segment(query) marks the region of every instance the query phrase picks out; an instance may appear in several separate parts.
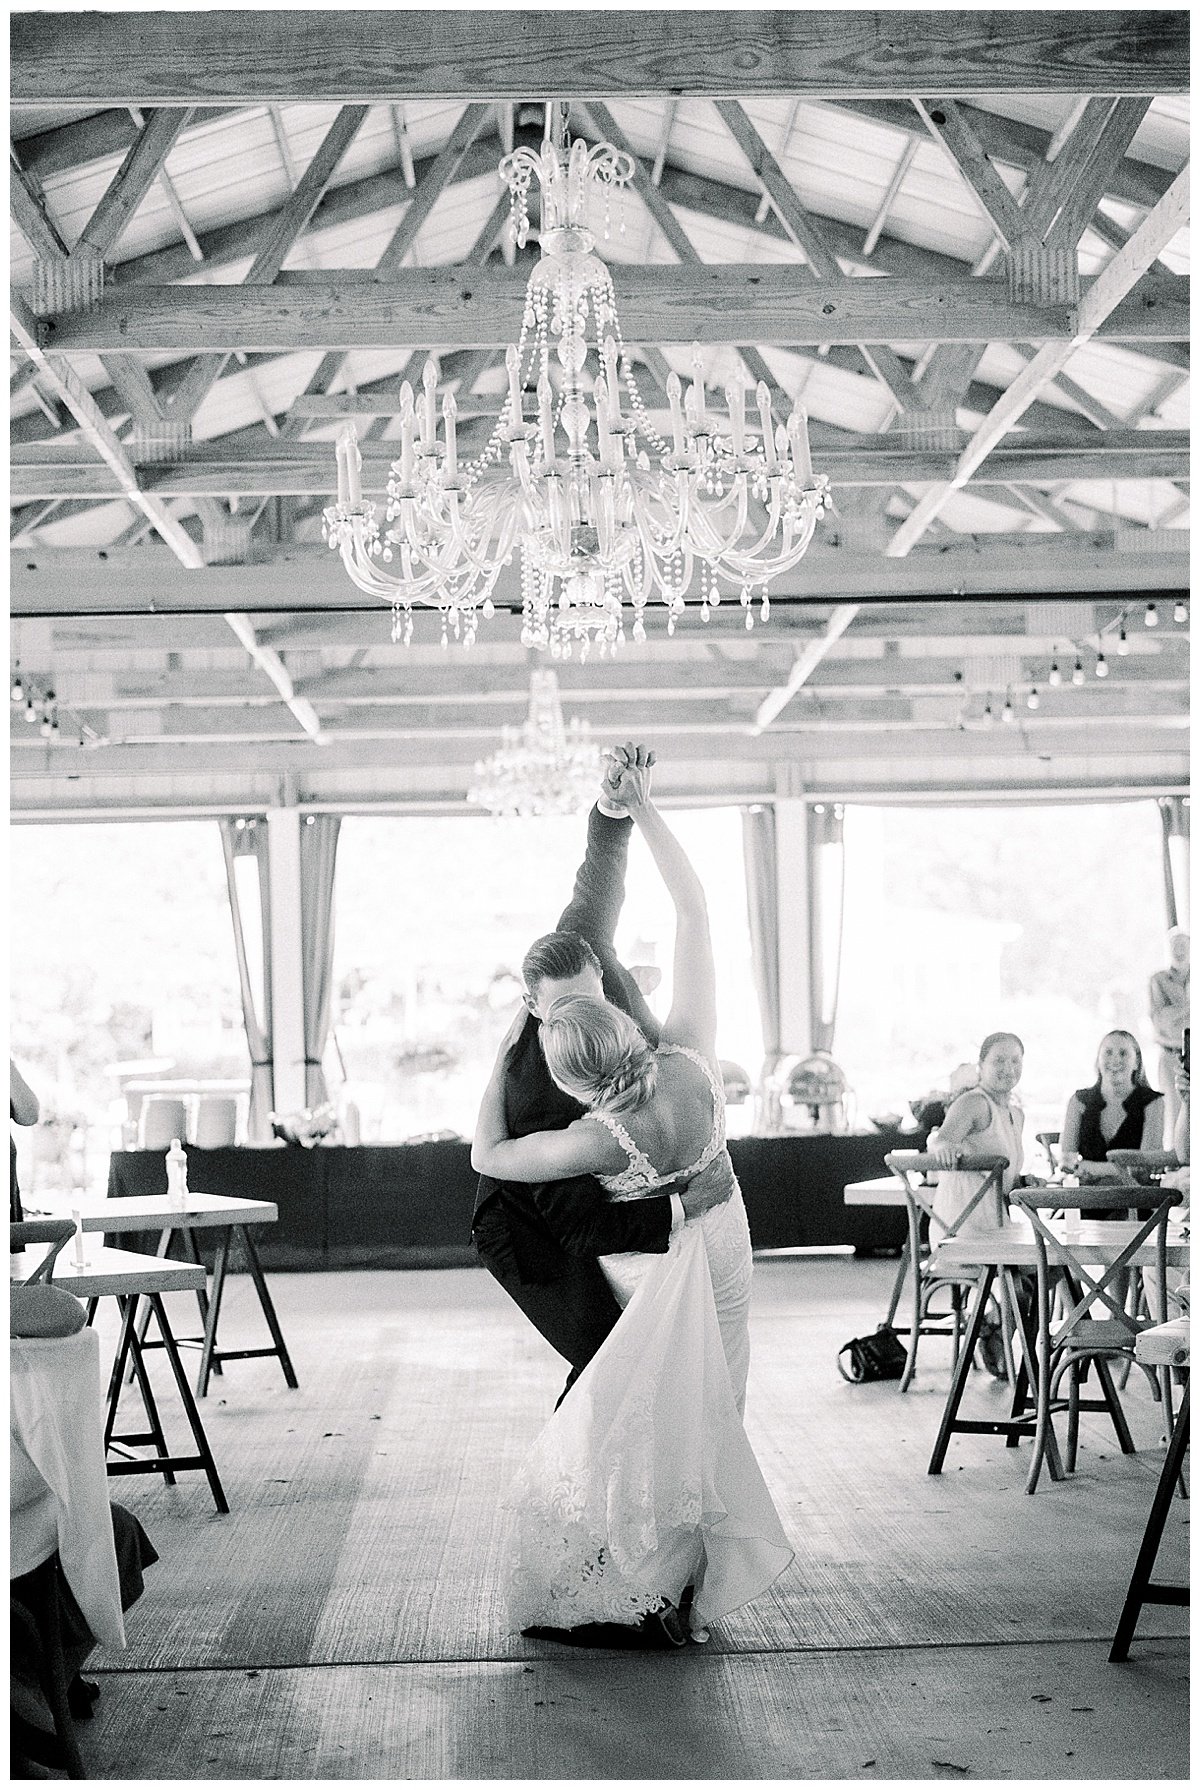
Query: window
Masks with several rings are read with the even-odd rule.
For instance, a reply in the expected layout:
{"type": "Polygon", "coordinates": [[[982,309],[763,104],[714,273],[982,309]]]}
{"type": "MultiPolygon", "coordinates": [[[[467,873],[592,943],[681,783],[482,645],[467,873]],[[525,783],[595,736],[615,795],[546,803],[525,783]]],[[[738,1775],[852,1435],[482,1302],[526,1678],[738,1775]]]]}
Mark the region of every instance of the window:
{"type": "Polygon", "coordinates": [[[1012,1029],[1026,1042],[1025,1072],[1019,1093],[1027,1114],[1026,1138],[1043,1129],[1059,1130],[1069,1092],[1093,1079],[1097,1046],[1104,1031],[1122,1026],[1140,1038],[1152,1083],[1158,1073],[1147,1014],[1147,977],[1166,962],[1160,823],[1154,802],[975,808],[847,807],[845,815],[846,897],[840,1004],[834,1051],[856,1092],[858,1115],[904,1111],[907,1100],[945,1086],[955,1064],[975,1058],[980,1040],[991,1030],[1012,1029]]]}
{"type": "Polygon", "coordinates": [[[215,821],[20,826],[10,833],[12,1052],[41,1103],[43,1116],[33,1138],[17,1130],[22,1189],[31,1194],[84,1188],[96,1195],[105,1187],[108,1150],[119,1144],[126,1107],[120,1091],[140,1063],[142,1076],[248,1082],[248,1063],[221,846],[215,821]]]}

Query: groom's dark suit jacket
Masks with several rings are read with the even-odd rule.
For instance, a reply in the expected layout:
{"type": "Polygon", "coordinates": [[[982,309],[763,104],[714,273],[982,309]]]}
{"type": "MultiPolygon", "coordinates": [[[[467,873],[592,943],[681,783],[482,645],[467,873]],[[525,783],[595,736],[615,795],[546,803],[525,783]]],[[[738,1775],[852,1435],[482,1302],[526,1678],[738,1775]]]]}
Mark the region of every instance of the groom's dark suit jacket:
{"type": "MultiPolygon", "coordinates": [[[[666,1252],[672,1213],[668,1195],[623,1202],[610,1202],[594,1177],[583,1177],[537,1185],[502,1182],[480,1177],[472,1225],[481,1254],[509,1249],[522,1282],[548,1286],[566,1275],[574,1258],[632,1251],[666,1252]]],[[[601,964],[605,998],[631,1015],[654,1044],[659,1030],[630,974],[616,958],[613,941],[623,899],[626,863],[632,820],[608,818],[595,806],[589,816],[586,854],[575,881],[571,899],[555,929],[581,934],[593,948],[601,964]]],[[[541,1130],[565,1128],[585,1110],[555,1085],[547,1068],[539,1043],[540,1022],[531,1014],[510,1059],[504,1087],[509,1135],[522,1136],[541,1130]]]]}

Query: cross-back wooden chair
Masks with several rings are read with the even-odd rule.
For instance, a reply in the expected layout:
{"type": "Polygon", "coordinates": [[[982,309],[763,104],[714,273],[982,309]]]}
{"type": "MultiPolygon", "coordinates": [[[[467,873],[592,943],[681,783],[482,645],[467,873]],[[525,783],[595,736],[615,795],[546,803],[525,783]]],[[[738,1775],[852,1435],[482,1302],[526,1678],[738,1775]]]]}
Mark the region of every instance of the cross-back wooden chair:
{"type": "MultiPolygon", "coordinates": [[[[1145,1251],[1153,1250],[1151,1271],[1161,1311],[1166,1308],[1167,1218],[1182,1197],[1176,1190],[1146,1189],[1145,1217],[1131,1213],[1129,1188],[1059,1187],[1016,1189],[1010,1197],[1029,1219],[1036,1249],[1038,1350],[1037,1431],[1030,1476],[1035,1483],[1054,1411],[1067,1410],[1068,1423],[1065,1469],[1073,1472],[1077,1455],[1080,1411],[1107,1411],[1123,1453],[1136,1452],[1112,1377],[1113,1360],[1136,1360],[1137,1337],[1156,1321],[1147,1313],[1129,1308],[1124,1295],[1129,1269],[1145,1263],[1145,1251]],[[1093,1226],[1089,1237],[1081,1224],[1078,1238],[1050,1226],[1045,1215],[1051,1211],[1078,1212],[1080,1219],[1132,1219],[1132,1227],[1116,1247],[1109,1226],[1093,1226]],[[1088,1363],[1094,1364],[1103,1396],[1085,1401],[1080,1395],[1080,1383],[1088,1363]],[[1059,1312],[1051,1315],[1051,1289],[1053,1277],[1059,1276],[1064,1294],[1059,1312]],[[1067,1399],[1058,1396],[1064,1377],[1067,1381],[1067,1399]]],[[[1161,1388],[1168,1434],[1173,1430],[1169,1376],[1161,1388]]],[[[1152,1368],[1141,1362],[1157,1395],[1161,1385],[1152,1368]]]]}
{"type": "Polygon", "coordinates": [[[47,1242],[53,1246],[22,1284],[29,1285],[50,1281],[57,1256],[66,1243],[73,1237],[75,1227],[70,1220],[45,1219],[41,1220],[24,1220],[10,1224],[10,1247],[13,1251],[22,1250],[28,1245],[47,1242]]]}
{"type": "MultiPolygon", "coordinates": [[[[909,1337],[907,1357],[898,1391],[906,1392],[915,1371],[920,1338],[937,1335],[952,1338],[952,1370],[957,1364],[965,1328],[964,1315],[965,1297],[979,1283],[980,1270],[938,1266],[938,1246],[954,1237],[977,1211],[998,1227],[1005,1219],[1003,1176],[1009,1165],[1007,1157],[957,1155],[955,1169],[979,1174],[979,1187],[953,1218],[935,1210],[934,1190],[924,1184],[924,1173],[944,1167],[935,1155],[917,1151],[897,1151],[886,1154],[884,1163],[902,1181],[908,1217],[908,1253],[911,1270],[910,1324],[897,1327],[897,1334],[909,1337]],[[943,1291],[949,1296],[949,1310],[933,1311],[934,1302],[943,1291]]],[[[1002,1301],[1002,1332],[1006,1373],[1011,1385],[1015,1378],[1011,1348],[1011,1319],[1002,1301]]]]}

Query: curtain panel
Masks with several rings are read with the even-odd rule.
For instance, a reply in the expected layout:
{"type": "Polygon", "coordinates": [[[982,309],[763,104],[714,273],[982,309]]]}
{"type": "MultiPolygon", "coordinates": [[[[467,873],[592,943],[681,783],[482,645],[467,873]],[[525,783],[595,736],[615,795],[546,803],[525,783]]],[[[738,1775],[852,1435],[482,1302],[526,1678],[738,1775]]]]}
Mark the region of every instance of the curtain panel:
{"type": "Polygon", "coordinates": [[[330,1027],[334,937],[334,894],[337,846],[342,817],[324,814],[306,816],[300,830],[301,918],[304,1004],[306,1107],[314,1108],[328,1101],[329,1092],[322,1064],[330,1027]]]}
{"type": "Polygon", "coordinates": [[[1178,925],[1188,928],[1190,921],[1190,801],[1186,796],[1160,797],[1158,803],[1162,828],[1163,869],[1168,928],[1178,925]]]}
{"type": "Polygon", "coordinates": [[[811,1043],[812,1050],[832,1053],[836,1029],[842,946],[844,901],[844,876],[843,809],[841,804],[817,803],[808,808],[808,852],[810,936],[811,1043]]]}
{"type": "Polygon", "coordinates": [[[270,969],[271,954],[268,844],[266,825],[222,816],[219,823],[224,858],[246,1038],[251,1062],[251,1089],[247,1132],[250,1143],[270,1142],[272,1135],[270,1116],[273,1106],[273,1068],[270,969]],[[244,913],[236,869],[237,860],[253,859],[256,869],[257,913],[244,913]],[[256,990],[247,942],[248,937],[262,948],[254,954],[261,967],[260,985],[256,990]]]}

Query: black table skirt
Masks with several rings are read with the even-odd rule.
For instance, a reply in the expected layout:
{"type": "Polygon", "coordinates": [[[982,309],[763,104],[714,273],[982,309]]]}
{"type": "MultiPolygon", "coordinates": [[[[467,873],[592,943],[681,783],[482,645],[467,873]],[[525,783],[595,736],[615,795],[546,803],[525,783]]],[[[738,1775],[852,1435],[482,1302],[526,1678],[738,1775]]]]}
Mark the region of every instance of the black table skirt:
{"type": "MultiPolygon", "coordinates": [[[[196,1192],[274,1201],[279,1211],[279,1223],[254,1227],[253,1235],[264,1265],[273,1269],[452,1266],[475,1263],[469,1236],[476,1184],[466,1143],[441,1143],[301,1149],[187,1148],[189,1188],[196,1192]]],[[[844,1185],[884,1175],[887,1150],[920,1144],[912,1135],[874,1133],[867,1135],[754,1137],[731,1140],[730,1149],[745,1200],[755,1248],[850,1245],[860,1252],[899,1249],[906,1232],[902,1210],[844,1206],[844,1185]]],[[[116,1152],[110,1159],[109,1197],[143,1197],[166,1192],[165,1152],[116,1152]]],[[[154,1247],[154,1239],[124,1236],[124,1247],[154,1247]]],[[[202,1254],[211,1259],[209,1232],[195,1232],[202,1254]]]]}

